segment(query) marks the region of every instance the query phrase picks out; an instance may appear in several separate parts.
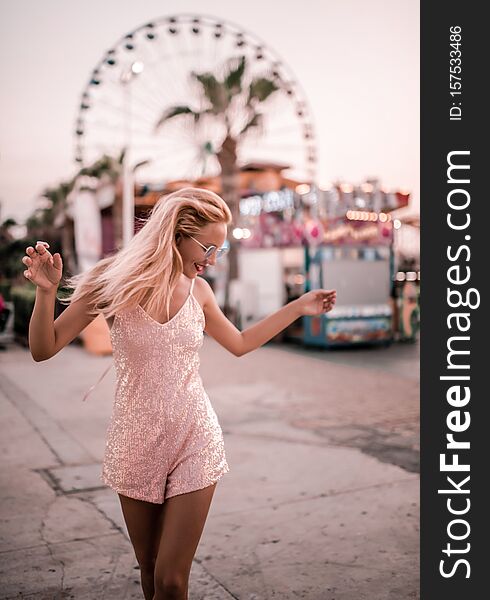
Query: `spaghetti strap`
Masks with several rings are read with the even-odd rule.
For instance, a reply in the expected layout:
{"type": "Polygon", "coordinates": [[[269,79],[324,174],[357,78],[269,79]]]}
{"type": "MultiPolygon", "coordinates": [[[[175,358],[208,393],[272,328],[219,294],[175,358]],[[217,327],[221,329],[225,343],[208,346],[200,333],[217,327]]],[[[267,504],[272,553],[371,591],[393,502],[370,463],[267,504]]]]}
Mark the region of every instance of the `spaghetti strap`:
{"type": "Polygon", "coordinates": [[[193,292],[193,288],[195,280],[195,278],[193,278],[191,282],[190,288],[189,295],[193,295],[192,292],[193,292]]]}

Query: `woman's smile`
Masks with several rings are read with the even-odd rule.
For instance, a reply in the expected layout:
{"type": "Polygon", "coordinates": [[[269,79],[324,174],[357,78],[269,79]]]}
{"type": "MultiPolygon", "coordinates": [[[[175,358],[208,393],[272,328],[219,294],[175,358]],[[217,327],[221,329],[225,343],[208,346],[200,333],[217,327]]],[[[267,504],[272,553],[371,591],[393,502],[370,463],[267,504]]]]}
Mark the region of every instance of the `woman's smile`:
{"type": "Polygon", "coordinates": [[[193,264],[198,274],[199,274],[203,273],[206,267],[207,267],[209,263],[200,263],[194,262],[193,264]]]}

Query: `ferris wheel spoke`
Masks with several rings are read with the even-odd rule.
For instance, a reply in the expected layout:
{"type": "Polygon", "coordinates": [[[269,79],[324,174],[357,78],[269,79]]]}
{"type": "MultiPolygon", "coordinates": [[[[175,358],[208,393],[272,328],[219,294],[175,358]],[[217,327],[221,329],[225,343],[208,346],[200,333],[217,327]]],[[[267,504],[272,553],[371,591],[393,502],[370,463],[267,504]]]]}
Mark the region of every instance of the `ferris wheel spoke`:
{"type": "Polygon", "coordinates": [[[119,156],[122,149],[130,143],[131,159],[152,161],[141,168],[139,177],[150,177],[156,181],[161,177],[171,178],[178,173],[185,177],[220,173],[215,153],[220,149],[226,133],[223,120],[206,115],[197,123],[184,115],[168,120],[159,131],[155,131],[155,125],[169,106],[186,105],[199,112],[210,106],[199,83],[190,76],[191,72],[214,72],[218,78],[223,77],[228,60],[244,55],[248,61],[244,76],[242,97],[235,100],[229,111],[235,136],[247,123],[249,118],[245,109],[247,90],[253,78],[270,75],[274,68],[285,87],[260,104],[259,110],[263,113],[263,126],[245,136],[238,149],[239,160],[253,160],[262,157],[264,161],[291,165],[291,169],[311,170],[315,148],[313,125],[305,97],[285,63],[258,38],[234,25],[210,16],[176,15],[176,24],[171,24],[168,17],[155,21],[152,29],[144,26],[133,32],[133,49],[127,47],[126,37],[113,48],[114,64],[104,59],[97,67],[100,83],[86,88],[83,101],[90,108],[81,107],[78,116],[75,148],[78,158],[86,164],[88,160],[100,158],[102,152],[119,156]],[[120,74],[134,65],[136,60],[144,63],[143,71],[135,76],[125,88],[120,74]],[[172,34],[169,29],[175,25],[176,32],[172,34]],[[297,114],[300,104],[304,114],[297,114]],[[237,45],[238,39],[244,41],[242,46],[237,45]],[[199,32],[191,31],[197,25],[199,32]],[[290,86],[293,92],[287,95],[290,86]]]}
{"type": "MultiPolygon", "coordinates": [[[[162,172],[161,168],[157,169],[157,165],[165,165],[174,166],[177,162],[181,171],[193,164],[196,153],[189,151],[186,152],[182,151],[177,152],[173,151],[165,152],[160,151],[158,155],[153,152],[140,149],[137,158],[132,152],[131,157],[131,163],[134,164],[145,160],[149,163],[143,167],[149,173],[155,172],[160,177],[163,175],[171,176],[171,168],[166,173],[162,172]]],[[[99,157],[103,155],[115,156],[120,149],[116,145],[110,146],[98,144],[94,146],[95,152],[95,156],[99,157]]]]}
{"type": "Polygon", "coordinates": [[[157,114],[160,107],[159,102],[150,97],[146,94],[142,93],[141,87],[135,87],[131,92],[131,103],[132,105],[137,102],[139,103],[141,107],[146,107],[150,114],[157,114]]]}
{"type": "Polygon", "coordinates": [[[170,82],[166,84],[157,77],[154,77],[154,73],[150,70],[145,74],[144,85],[141,86],[145,94],[150,95],[154,109],[151,114],[155,116],[151,119],[153,129],[156,123],[156,115],[158,119],[165,108],[165,97],[171,98],[170,94],[168,93],[168,89],[170,82]],[[155,82],[159,82],[159,85],[155,82]],[[166,87],[167,91],[164,91],[166,87]]]}
{"type": "Polygon", "coordinates": [[[179,173],[185,170],[189,170],[196,161],[192,159],[193,154],[183,155],[182,153],[176,154],[170,153],[160,154],[149,159],[148,166],[145,167],[148,173],[154,173],[163,178],[169,179],[175,176],[179,173]],[[173,173],[175,170],[175,175],[173,173]]]}
{"type": "Polygon", "coordinates": [[[89,100],[90,104],[88,109],[82,113],[85,121],[95,112],[99,112],[105,108],[109,109],[110,111],[119,112],[123,112],[122,106],[114,101],[106,99],[104,96],[98,95],[96,96],[92,95],[89,100]]]}
{"type": "Polygon", "coordinates": [[[198,59],[196,62],[195,68],[196,72],[200,73],[205,72],[208,68],[206,61],[208,56],[206,51],[207,29],[204,29],[201,25],[200,33],[195,36],[198,41],[198,46],[199,50],[198,55],[198,59]]]}
{"type": "Polygon", "coordinates": [[[177,51],[173,51],[169,53],[167,59],[172,68],[173,78],[179,86],[180,97],[185,98],[188,91],[188,85],[186,80],[190,77],[190,71],[184,68],[183,61],[192,58],[192,53],[188,48],[183,48],[182,39],[182,31],[178,35],[174,36],[175,42],[174,42],[177,46],[177,51]]]}
{"type": "Polygon", "coordinates": [[[158,67],[159,72],[162,76],[161,79],[168,78],[170,84],[170,89],[174,89],[174,94],[183,102],[186,96],[186,87],[183,81],[183,76],[182,65],[176,64],[177,57],[174,49],[168,47],[169,43],[169,34],[166,34],[165,41],[165,45],[160,42],[160,49],[158,67]]]}
{"type": "Polygon", "coordinates": [[[146,108],[152,114],[158,107],[158,103],[157,99],[152,97],[152,95],[147,93],[145,82],[147,78],[143,73],[136,78],[124,84],[119,81],[115,81],[109,82],[109,86],[112,85],[114,90],[113,95],[119,99],[120,105],[122,110],[126,110],[126,104],[127,102],[130,109],[135,104],[136,104],[146,108]]]}
{"type": "MultiPolygon", "coordinates": [[[[99,108],[105,108],[113,114],[118,114],[122,123],[126,117],[126,110],[121,105],[116,103],[109,100],[100,99],[98,102],[99,108]]],[[[144,122],[151,123],[150,119],[143,114],[145,113],[140,112],[136,113],[132,113],[132,117],[144,122]]],[[[84,121],[89,121],[91,117],[90,116],[94,111],[90,111],[84,121]]],[[[101,113],[100,109],[98,112],[101,113]]]]}
{"type": "Polygon", "coordinates": [[[257,148],[269,150],[277,152],[289,151],[293,151],[297,153],[301,150],[297,145],[293,145],[265,143],[255,143],[245,144],[244,142],[243,147],[246,148],[257,148]]]}
{"type": "Polygon", "coordinates": [[[178,153],[168,152],[166,153],[161,153],[153,158],[152,167],[155,167],[162,164],[170,165],[175,168],[177,165],[181,170],[185,169],[189,169],[193,164],[197,162],[196,159],[195,153],[189,152],[180,152],[178,153]]]}
{"type": "MultiPolygon", "coordinates": [[[[146,154],[149,151],[159,152],[162,148],[168,147],[170,152],[174,153],[179,151],[179,149],[185,149],[189,147],[195,150],[195,145],[191,146],[183,146],[182,141],[179,139],[167,137],[169,138],[154,139],[152,140],[145,138],[144,136],[134,137],[130,140],[130,146],[132,155],[137,156],[143,152],[146,154]]],[[[116,148],[120,151],[128,146],[128,140],[112,137],[112,142],[106,145],[116,148]]],[[[98,140],[88,140],[89,143],[96,144],[98,140]]]]}
{"type": "MultiPolygon", "coordinates": [[[[174,94],[179,98],[184,99],[187,92],[188,84],[187,86],[185,79],[189,76],[186,70],[182,68],[182,65],[176,64],[176,59],[181,61],[185,58],[185,53],[176,54],[175,52],[170,52],[168,48],[164,48],[159,56],[159,63],[157,66],[161,73],[165,74],[167,78],[168,84],[172,84],[170,89],[174,89],[174,94]]],[[[168,87],[166,87],[165,92],[168,93],[168,87]]],[[[164,79],[162,76],[161,80],[163,83],[164,79]]]]}
{"type": "MultiPolygon", "coordinates": [[[[151,70],[157,69],[167,60],[172,57],[172,53],[168,51],[168,56],[159,55],[156,50],[156,46],[161,46],[162,40],[165,36],[165,32],[161,32],[163,33],[157,34],[157,38],[150,43],[143,45],[141,40],[138,40],[137,45],[139,50],[138,59],[143,65],[143,71],[133,83],[139,80],[143,81],[148,78],[146,74],[153,71],[151,70]]],[[[176,73],[174,73],[170,79],[176,79],[176,73]]],[[[155,96],[155,101],[159,104],[159,98],[155,96]]]]}
{"type": "Polygon", "coordinates": [[[270,124],[266,124],[265,127],[267,133],[274,134],[274,136],[283,136],[289,135],[293,133],[302,134],[304,130],[300,126],[294,125],[288,125],[276,124],[278,125],[270,124]]]}
{"type": "Polygon", "coordinates": [[[162,138],[158,144],[156,143],[150,145],[146,142],[142,141],[133,146],[134,150],[133,153],[137,152],[141,153],[153,150],[155,151],[155,155],[165,154],[179,156],[188,156],[195,155],[198,150],[195,144],[189,145],[184,145],[178,141],[166,138],[162,138]]]}
{"type": "Polygon", "coordinates": [[[169,90],[174,90],[175,94],[175,81],[178,82],[177,74],[173,71],[171,72],[167,65],[163,71],[162,64],[167,64],[166,62],[172,55],[165,50],[162,54],[157,55],[154,48],[152,48],[154,56],[152,63],[148,71],[151,75],[152,79],[155,83],[154,88],[155,99],[158,101],[159,109],[163,112],[165,97],[171,97],[169,90]],[[166,51],[169,56],[164,56],[166,51]]]}
{"type": "MultiPolygon", "coordinates": [[[[102,117],[98,117],[85,124],[91,128],[96,128],[101,131],[105,131],[109,132],[116,137],[120,137],[121,139],[125,139],[135,137],[133,136],[143,135],[149,138],[148,134],[144,131],[133,129],[128,136],[124,123],[118,122],[108,122],[107,120],[103,120],[102,117]]],[[[89,139],[91,134],[86,134],[84,139],[89,139]]]]}
{"type": "Polygon", "coordinates": [[[174,157],[171,158],[167,157],[162,157],[155,161],[155,163],[151,166],[155,167],[154,172],[158,173],[161,179],[168,181],[171,180],[189,178],[193,177],[194,179],[202,175],[197,161],[190,161],[186,159],[181,159],[179,160],[174,157]]]}
{"type": "Polygon", "coordinates": [[[149,99],[138,94],[138,80],[136,79],[125,84],[121,82],[120,78],[116,80],[110,79],[103,81],[99,96],[100,101],[104,101],[106,97],[117,99],[117,106],[123,111],[127,110],[127,106],[128,100],[130,105],[135,101],[140,102],[153,110],[149,105],[149,99]]]}
{"type": "Polygon", "coordinates": [[[194,54],[188,45],[186,29],[184,29],[184,25],[182,25],[181,30],[177,38],[177,43],[176,41],[178,47],[174,57],[179,58],[186,63],[184,67],[186,73],[190,71],[187,67],[188,58],[192,57],[192,58],[195,65],[195,58],[194,54]]]}
{"type": "MultiPolygon", "coordinates": [[[[111,131],[123,137],[127,137],[127,130],[124,121],[120,120],[113,120],[103,119],[102,115],[95,115],[85,122],[85,124],[88,129],[92,129],[96,128],[111,131]]],[[[145,136],[149,139],[158,139],[163,134],[159,133],[155,133],[150,126],[150,123],[145,119],[144,121],[139,115],[132,115],[131,120],[130,136],[145,136]]],[[[175,139],[179,137],[175,134],[171,134],[169,130],[168,136],[174,135],[175,139]]]]}
{"type": "Polygon", "coordinates": [[[173,143],[169,142],[169,143],[157,145],[150,145],[146,143],[142,143],[131,146],[131,153],[133,157],[142,157],[140,158],[148,157],[152,159],[161,154],[176,155],[186,155],[188,156],[195,152],[195,148],[188,147],[184,148],[173,143]]]}

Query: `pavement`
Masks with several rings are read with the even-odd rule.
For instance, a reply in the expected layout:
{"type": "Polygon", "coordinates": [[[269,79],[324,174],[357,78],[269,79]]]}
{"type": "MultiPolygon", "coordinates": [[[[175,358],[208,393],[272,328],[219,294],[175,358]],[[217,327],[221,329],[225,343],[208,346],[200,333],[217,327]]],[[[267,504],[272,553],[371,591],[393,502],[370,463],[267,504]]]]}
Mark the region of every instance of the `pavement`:
{"type": "MultiPolygon", "coordinates": [[[[301,598],[313,600],[402,600],[419,598],[419,374],[417,345],[397,345],[389,348],[346,351],[304,349],[272,343],[237,359],[206,335],[201,353],[201,375],[222,427],[230,471],[219,481],[191,571],[189,600],[257,600],[301,598]]],[[[0,488],[0,598],[103,600],[143,599],[138,568],[122,516],[117,493],[102,485],[99,478],[114,389],[113,368],[85,403],[82,396],[113,358],[93,356],[73,343],[47,362],[35,363],[27,349],[14,344],[0,354],[1,451],[0,488]]]]}

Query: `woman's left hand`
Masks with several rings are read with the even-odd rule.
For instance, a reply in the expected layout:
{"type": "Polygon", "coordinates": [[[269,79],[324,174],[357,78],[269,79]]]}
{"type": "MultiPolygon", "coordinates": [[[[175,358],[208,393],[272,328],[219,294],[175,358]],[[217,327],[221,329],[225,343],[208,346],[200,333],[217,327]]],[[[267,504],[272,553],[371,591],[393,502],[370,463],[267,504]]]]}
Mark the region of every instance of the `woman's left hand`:
{"type": "Polygon", "coordinates": [[[336,300],[336,290],[317,289],[305,293],[296,300],[299,311],[302,316],[314,316],[328,312],[334,307],[336,300]]]}

